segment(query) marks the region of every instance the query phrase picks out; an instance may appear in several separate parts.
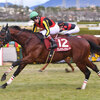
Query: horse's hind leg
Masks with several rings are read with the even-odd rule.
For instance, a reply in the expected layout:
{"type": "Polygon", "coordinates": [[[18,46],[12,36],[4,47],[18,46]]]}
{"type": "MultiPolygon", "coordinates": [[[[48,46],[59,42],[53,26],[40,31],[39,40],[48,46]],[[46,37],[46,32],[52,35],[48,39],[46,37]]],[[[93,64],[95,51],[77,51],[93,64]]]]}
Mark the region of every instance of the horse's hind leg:
{"type": "Polygon", "coordinates": [[[81,88],[76,88],[79,89],[85,89],[87,84],[87,82],[89,78],[91,73],[88,68],[87,68],[85,63],[84,62],[82,63],[79,62],[77,63],[76,64],[80,70],[84,73],[85,77],[85,79],[81,88]]]}
{"type": "MultiPolygon", "coordinates": [[[[69,65],[72,70],[72,72],[74,72],[74,68],[71,64],[70,62],[71,60],[70,56],[69,58],[68,56],[65,60],[68,65],[69,65]]],[[[66,68],[65,71],[68,72],[70,71],[66,68]]]]}
{"type": "Polygon", "coordinates": [[[100,72],[96,65],[95,64],[94,65],[92,61],[91,63],[88,59],[87,62],[87,66],[97,73],[100,78],[100,72]]]}

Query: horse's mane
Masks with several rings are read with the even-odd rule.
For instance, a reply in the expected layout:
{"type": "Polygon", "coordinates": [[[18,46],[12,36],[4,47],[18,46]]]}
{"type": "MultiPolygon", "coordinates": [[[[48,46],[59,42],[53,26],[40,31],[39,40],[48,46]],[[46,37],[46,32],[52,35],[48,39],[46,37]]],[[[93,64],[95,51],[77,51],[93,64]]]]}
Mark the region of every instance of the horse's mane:
{"type": "Polygon", "coordinates": [[[10,26],[10,28],[12,28],[22,31],[26,31],[31,33],[35,33],[31,30],[27,29],[23,28],[25,29],[22,29],[18,26],[10,26]]]}
{"type": "Polygon", "coordinates": [[[10,28],[14,28],[15,29],[20,30],[22,29],[18,26],[10,26],[10,28]]]}
{"type": "MultiPolygon", "coordinates": [[[[43,35],[41,33],[37,32],[33,32],[32,30],[26,29],[24,28],[23,30],[21,27],[14,25],[16,26],[10,26],[10,28],[13,28],[20,31],[27,32],[35,34],[39,34],[37,35],[43,38],[43,35]]],[[[56,36],[54,35],[50,35],[54,37],[56,36]]],[[[59,34],[59,36],[63,36],[61,35],[59,34]]]]}
{"type": "Polygon", "coordinates": [[[10,28],[13,28],[20,31],[27,32],[30,34],[35,34],[42,42],[43,40],[43,35],[38,32],[34,32],[31,30],[23,28],[25,29],[22,29],[18,26],[10,26],[10,28]]]}

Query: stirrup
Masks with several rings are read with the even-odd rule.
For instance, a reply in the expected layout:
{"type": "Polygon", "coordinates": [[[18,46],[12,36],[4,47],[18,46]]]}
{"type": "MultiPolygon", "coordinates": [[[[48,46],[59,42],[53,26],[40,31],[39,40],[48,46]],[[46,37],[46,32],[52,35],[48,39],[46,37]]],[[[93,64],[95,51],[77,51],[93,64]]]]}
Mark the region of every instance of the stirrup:
{"type": "Polygon", "coordinates": [[[70,34],[65,34],[66,36],[70,36],[70,34]]]}
{"type": "Polygon", "coordinates": [[[50,46],[49,49],[54,49],[58,47],[57,45],[53,46],[50,46]]]}

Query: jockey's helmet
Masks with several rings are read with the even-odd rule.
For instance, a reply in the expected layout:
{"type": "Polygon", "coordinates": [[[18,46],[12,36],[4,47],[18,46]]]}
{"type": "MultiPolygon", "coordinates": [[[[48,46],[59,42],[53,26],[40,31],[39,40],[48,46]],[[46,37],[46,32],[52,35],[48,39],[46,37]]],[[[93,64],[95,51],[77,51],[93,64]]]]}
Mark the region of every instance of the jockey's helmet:
{"type": "Polygon", "coordinates": [[[65,23],[62,21],[58,21],[58,25],[61,26],[65,23]]]}
{"type": "Polygon", "coordinates": [[[33,11],[31,12],[29,17],[31,18],[29,19],[34,19],[35,18],[39,15],[36,11],[33,11]]]}

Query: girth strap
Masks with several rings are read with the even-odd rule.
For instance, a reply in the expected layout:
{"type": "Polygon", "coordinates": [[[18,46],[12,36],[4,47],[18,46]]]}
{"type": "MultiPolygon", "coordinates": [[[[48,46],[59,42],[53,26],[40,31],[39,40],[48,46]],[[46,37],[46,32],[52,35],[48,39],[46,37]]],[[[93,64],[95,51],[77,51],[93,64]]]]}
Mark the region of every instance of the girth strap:
{"type": "Polygon", "coordinates": [[[51,63],[52,60],[54,56],[55,52],[52,48],[49,52],[48,56],[46,60],[46,63],[51,63]]]}
{"type": "Polygon", "coordinates": [[[48,57],[47,57],[45,66],[40,69],[39,71],[41,72],[47,67],[49,63],[51,63],[52,60],[54,56],[55,52],[52,48],[51,50],[48,54],[48,57]]]}

